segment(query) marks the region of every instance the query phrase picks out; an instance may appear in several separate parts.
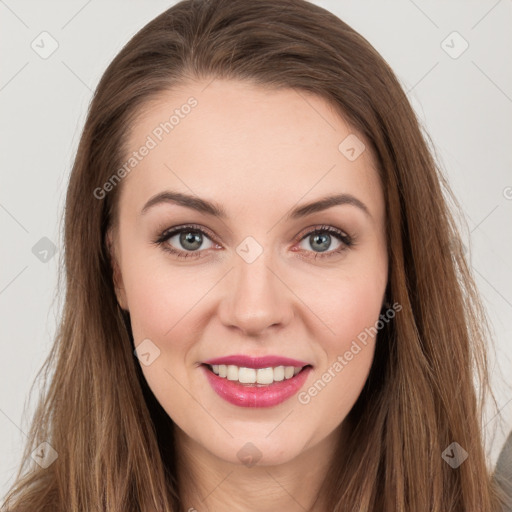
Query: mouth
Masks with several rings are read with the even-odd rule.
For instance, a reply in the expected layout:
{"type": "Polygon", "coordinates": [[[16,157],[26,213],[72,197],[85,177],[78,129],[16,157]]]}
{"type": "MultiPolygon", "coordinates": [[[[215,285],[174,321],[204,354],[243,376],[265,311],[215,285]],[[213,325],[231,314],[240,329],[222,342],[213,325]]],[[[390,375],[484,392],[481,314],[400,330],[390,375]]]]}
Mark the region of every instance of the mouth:
{"type": "Polygon", "coordinates": [[[234,382],[249,387],[267,387],[280,382],[288,381],[307,369],[313,366],[309,364],[302,366],[287,366],[281,365],[273,367],[257,368],[253,368],[228,364],[206,364],[201,364],[210,372],[222,379],[234,382]]]}
{"type": "Polygon", "coordinates": [[[267,408],[279,405],[298,393],[300,389],[304,386],[313,367],[309,364],[302,366],[283,366],[259,368],[239,367],[235,365],[212,364],[204,363],[200,365],[208,383],[216,394],[227,402],[238,407],[255,408],[267,408]]]}

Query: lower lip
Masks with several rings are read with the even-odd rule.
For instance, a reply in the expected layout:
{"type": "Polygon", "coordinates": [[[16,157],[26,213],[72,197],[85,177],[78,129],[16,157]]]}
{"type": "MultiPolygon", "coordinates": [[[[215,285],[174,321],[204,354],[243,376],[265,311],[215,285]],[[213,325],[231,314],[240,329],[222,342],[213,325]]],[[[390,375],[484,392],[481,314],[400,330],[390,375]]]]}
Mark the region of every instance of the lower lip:
{"type": "Polygon", "coordinates": [[[312,368],[308,366],[292,378],[262,386],[243,384],[220,377],[203,365],[202,368],[210,384],[215,392],[229,403],[242,407],[270,407],[278,405],[296,394],[303,385],[309,374],[312,368]]]}

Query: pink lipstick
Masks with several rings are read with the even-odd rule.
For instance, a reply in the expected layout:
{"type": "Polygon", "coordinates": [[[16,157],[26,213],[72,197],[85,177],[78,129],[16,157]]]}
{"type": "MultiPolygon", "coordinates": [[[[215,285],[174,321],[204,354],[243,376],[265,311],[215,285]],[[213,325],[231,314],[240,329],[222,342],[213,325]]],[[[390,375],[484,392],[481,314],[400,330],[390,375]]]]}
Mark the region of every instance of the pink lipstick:
{"type": "Polygon", "coordinates": [[[210,385],[217,394],[231,404],[243,407],[270,407],[275,406],[285,401],[297,393],[304,384],[312,368],[310,364],[304,361],[277,356],[254,357],[239,355],[234,355],[207,360],[201,366],[210,385]],[[255,382],[256,375],[259,375],[255,382]]]}

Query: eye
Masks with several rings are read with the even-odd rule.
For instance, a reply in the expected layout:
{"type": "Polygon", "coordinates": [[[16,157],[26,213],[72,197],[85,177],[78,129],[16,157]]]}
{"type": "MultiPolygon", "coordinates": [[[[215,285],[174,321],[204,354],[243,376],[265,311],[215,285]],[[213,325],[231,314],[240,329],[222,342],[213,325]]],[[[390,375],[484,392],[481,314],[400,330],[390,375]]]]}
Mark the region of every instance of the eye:
{"type": "Polygon", "coordinates": [[[214,246],[208,234],[201,228],[193,226],[182,226],[167,230],[154,242],[162,246],[164,250],[173,254],[180,258],[194,257],[193,258],[201,257],[200,253],[200,249],[205,250],[214,246]],[[205,239],[210,241],[211,247],[202,247],[203,243],[205,239]]]}
{"type": "MultiPolygon", "coordinates": [[[[354,243],[351,237],[342,231],[331,226],[324,225],[315,228],[300,239],[301,243],[304,243],[312,248],[315,254],[314,258],[320,258],[329,257],[340,253],[355,244],[354,243]],[[334,237],[339,245],[333,250],[329,251],[334,237]]],[[[307,253],[312,251],[306,249],[307,253]]]]}

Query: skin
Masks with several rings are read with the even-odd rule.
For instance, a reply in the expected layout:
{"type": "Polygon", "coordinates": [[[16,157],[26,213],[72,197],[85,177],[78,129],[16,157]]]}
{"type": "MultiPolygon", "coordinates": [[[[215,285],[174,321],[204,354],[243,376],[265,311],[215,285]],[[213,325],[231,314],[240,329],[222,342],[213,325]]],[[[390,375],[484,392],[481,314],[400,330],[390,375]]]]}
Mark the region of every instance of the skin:
{"type": "MultiPolygon", "coordinates": [[[[309,509],[324,477],[335,445],[344,439],[343,421],[363,389],[374,356],[374,338],[307,404],[299,403],[297,395],[272,408],[242,408],[226,402],[211,389],[199,364],[206,359],[234,354],[287,356],[309,362],[314,367],[301,391],[309,389],[348,349],[359,334],[378,320],[384,299],[388,265],[386,245],[384,199],[371,151],[367,149],[354,161],[349,161],[337,148],[344,138],[355,131],[321,98],[289,89],[269,90],[249,83],[219,80],[190,83],[167,92],[146,106],[130,132],[129,148],[139,148],[156,127],[193,95],[199,104],[123,179],[116,228],[109,233],[114,257],[116,292],[120,306],[130,312],[135,345],[149,338],[161,353],[149,366],[141,365],[150,388],[176,425],[180,474],[191,474],[179,484],[186,509],[217,511],[301,511],[309,509]],[[203,237],[199,258],[179,259],[152,242],[167,229],[192,222],[210,231],[215,237],[203,237]],[[225,221],[173,203],[157,204],[141,215],[145,202],[164,190],[179,191],[220,203],[229,215],[225,221]],[[335,193],[351,193],[367,206],[369,215],[351,204],[339,205],[297,220],[285,220],[285,215],[295,207],[335,193]],[[308,235],[318,224],[336,227],[354,238],[356,244],[335,255],[333,251],[344,244],[332,236],[326,252],[321,252],[308,235]],[[236,248],[249,235],[264,249],[262,254],[250,264],[238,255],[236,248]],[[248,468],[236,455],[250,441],[262,455],[257,464],[248,468]],[[332,256],[315,260],[315,256],[330,251],[332,256]]],[[[194,252],[175,235],[165,243],[183,251],[194,252]]],[[[320,502],[312,510],[323,510],[320,502]]]]}

